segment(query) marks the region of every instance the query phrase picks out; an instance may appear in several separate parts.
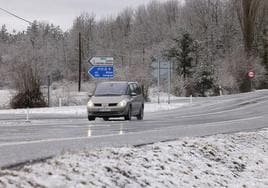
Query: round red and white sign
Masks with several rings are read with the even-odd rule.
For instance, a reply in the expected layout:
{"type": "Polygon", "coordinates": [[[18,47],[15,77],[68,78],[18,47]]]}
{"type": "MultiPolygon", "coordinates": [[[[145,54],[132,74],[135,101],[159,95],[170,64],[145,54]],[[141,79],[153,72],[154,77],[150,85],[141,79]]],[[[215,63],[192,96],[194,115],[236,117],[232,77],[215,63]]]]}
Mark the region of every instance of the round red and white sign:
{"type": "Polygon", "coordinates": [[[254,78],[255,76],[255,72],[253,71],[249,71],[248,74],[249,79],[250,78],[254,78]]]}

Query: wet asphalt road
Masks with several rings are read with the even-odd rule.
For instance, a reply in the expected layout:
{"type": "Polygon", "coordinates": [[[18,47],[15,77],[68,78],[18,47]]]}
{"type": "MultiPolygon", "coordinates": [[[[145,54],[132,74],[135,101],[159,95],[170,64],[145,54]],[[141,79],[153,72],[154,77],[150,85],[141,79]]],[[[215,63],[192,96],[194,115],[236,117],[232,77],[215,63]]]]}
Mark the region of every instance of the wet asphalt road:
{"type": "Polygon", "coordinates": [[[150,113],[145,114],[145,118],[142,122],[135,119],[132,121],[124,121],[121,119],[113,119],[109,121],[98,120],[93,122],[89,122],[86,117],[81,115],[33,114],[30,122],[25,122],[25,114],[0,114],[0,167],[4,167],[32,160],[49,157],[59,154],[63,151],[69,151],[113,146],[120,147],[127,145],[138,145],[174,139],[187,136],[202,136],[220,133],[224,133],[255,130],[261,128],[268,127],[268,90],[264,90],[245,94],[218,97],[194,99],[194,103],[176,110],[150,113]]]}

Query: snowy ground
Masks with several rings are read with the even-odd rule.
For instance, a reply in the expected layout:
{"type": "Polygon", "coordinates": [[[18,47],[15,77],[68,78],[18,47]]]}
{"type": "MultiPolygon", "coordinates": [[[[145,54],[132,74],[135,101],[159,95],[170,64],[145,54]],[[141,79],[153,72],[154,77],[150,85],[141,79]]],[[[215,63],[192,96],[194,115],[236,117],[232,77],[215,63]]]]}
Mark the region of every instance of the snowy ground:
{"type": "Polygon", "coordinates": [[[124,187],[128,188],[145,187],[204,187],[220,187],[263,188],[268,187],[268,129],[257,132],[240,133],[229,135],[218,135],[201,138],[183,138],[176,141],[159,143],[140,147],[108,148],[83,152],[74,154],[70,152],[44,162],[25,166],[19,169],[13,170],[4,170],[0,171],[0,187],[4,188],[35,187],[49,188],[100,187],[124,187]]]}
{"type": "MultiPolygon", "coordinates": [[[[82,106],[77,106],[61,107],[41,108],[29,109],[30,114],[42,113],[43,114],[47,113],[51,114],[63,114],[78,115],[82,115],[86,117],[87,112],[86,109],[86,105],[82,106]]],[[[163,111],[175,109],[187,105],[187,103],[175,103],[171,104],[163,103],[158,104],[156,103],[146,103],[145,106],[145,113],[150,112],[163,111]]],[[[18,114],[27,113],[27,110],[25,109],[11,109],[9,110],[0,110],[0,114],[18,114]]]]}
{"type": "MultiPolygon", "coordinates": [[[[54,107],[61,106],[80,106],[85,104],[88,100],[88,93],[92,92],[94,88],[94,84],[84,83],[82,84],[83,88],[82,87],[82,92],[77,92],[77,84],[72,82],[62,81],[64,82],[56,82],[52,84],[50,92],[50,106],[54,107]]],[[[10,101],[13,95],[14,96],[16,92],[13,90],[9,90],[5,89],[7,90],[0,90],[0,109],[5,109],[9,108],[10,101]]],[[[158,102],[158,90],[155,88],[151,88],[149,91],[149,97],[151,102],[154,103],[158,102]]],[[[168,94],[164,92],[161,91],[159,94],[159,99],[161,103],[167,103],[168,101],[168,94]]],[[[184,97],[178,97],[171,95],[170,96],[170,100],[174,100],[179,99],[184,103],[188,103],[190,102],[190,98],[184,97]]],[[[44,93],[46,99],[47,97],[47,87],[45,86],[41,88],[43,93],[44,93]]]]}
{"type": "Polygon", "coordinates": [[[10,90],[0,90],[0,109],[7,108],[9,106],[10,100],[12,96],[14,91],[10,90]]]}
{"type": "MultiPolygon", "coordinates": [[[[86,115],[86,104],[88,100],[87,92],[81,92],[79,93],[74,91],[75,89],[72,84],[62,83],[60,88],[59,83],[52,87],[52,89],[55,88],[52,92],[51,96],[53,101],[52,102],[53,106],[59,106],[59,99],[63,100],[61,101],[62,107],[40,108],[30,109],[30,114],[41,113],[65,114],[86,115]]],[[[161,103],[157,105],[158,97],[156,89],[150,89],[150,96],[151,102],[145,104],[145,112],[152,112],[159,111],[170,110],[181,107],[190,103],[189,99],[183,101],[179,103],[175,103],[167,104],[168,98],[168,94],[161,92],[160,95],[161,103]]],[[[10,99],[14,91],[4,90],[0,90],[0,109],[7,108],[9,104],[10,99]]],[[[8,110],[0,110],[0,114],[4,114],[9,113],[16,114],[27,113],[26,109],[17,109],[15,110],[12,109],[8,110]]],[[[177,97],[170,95],[171,100],[177,99],[181,99],[181,97],[177,97]]],[[[90,86],[87,87],[90,88],[90,86]]]]}
{"type": "Polygon", "coordinates": [[[159,91],[159,92],[158,94],[158,89],[156,88],[150,88],[149,91],[149,98],[151,102],[158,102],[158,98],[159,96],[159,101],[162,103],[167,103],[168,101],[168,96],[172,102],[172,100],[175,100],[179,99],[181,100],[190,101],[190,98],[188,97],[177,97],[171,94],[165,93],[167,92],[159,91]]]}

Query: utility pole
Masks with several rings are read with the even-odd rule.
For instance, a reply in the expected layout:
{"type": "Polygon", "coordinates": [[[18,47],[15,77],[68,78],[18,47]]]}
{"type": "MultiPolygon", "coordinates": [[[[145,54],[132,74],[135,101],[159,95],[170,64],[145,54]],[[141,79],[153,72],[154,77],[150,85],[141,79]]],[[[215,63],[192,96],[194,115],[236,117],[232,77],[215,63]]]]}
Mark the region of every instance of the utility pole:
{"type": "Polygon", "coordinates": [[[160,104],[160,62],[159,58],[157,58],[158,68],[158,75],[157,73],[158,77],[158,84],[157,82],[158,86],[157,84],[158,92],[158,104],[160,104]]]}
{"type": "Polygon", "coordinates": [[[145,48],[143,46],[143,48],[142,55],[143,53],[142,60],[144,66],[145,63],[145,48]]]}
{"type": "Polygon", "coordinates": [[[82,56],[81,41],[81,34],[79,31],[79,75],[78,88],[78,92],[82,91],[81,90],[81,76],[82,62],[82,56]]]}
{"type": "Polygon", "coordinates": [[[169,60],[168,65],[168,104],[170,104],[170,100],[171,86],[171,63],[169,60]]]}

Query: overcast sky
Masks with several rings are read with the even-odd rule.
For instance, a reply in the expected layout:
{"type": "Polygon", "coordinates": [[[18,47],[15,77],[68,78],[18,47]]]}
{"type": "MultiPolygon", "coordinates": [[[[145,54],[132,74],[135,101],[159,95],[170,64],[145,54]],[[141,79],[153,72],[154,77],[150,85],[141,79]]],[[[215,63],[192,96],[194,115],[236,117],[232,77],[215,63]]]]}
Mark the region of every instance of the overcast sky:
{"type": "MultiPolygon", "coordinates": [[[[140,5],[149,3],[153,0],[0,0],[0,7],[9,11],[13,13],[30,21],[36,20],[41,21],[52,23],[55,25],[59,25],[64,31],[71,28],[74,19],[78,16],[83,12],[94,13],[97,19],[109,16],[110,15],[115,15],[127,7],[132,7],[134,8],[140,5]]],[[[28,24],[0,10],[0,25],[5,24],[9,31],[15,30],[20,31],[27,29],[28,24]]],[[[165,0],[158,0],[161,1],[167,1],[165,0]]]]}

